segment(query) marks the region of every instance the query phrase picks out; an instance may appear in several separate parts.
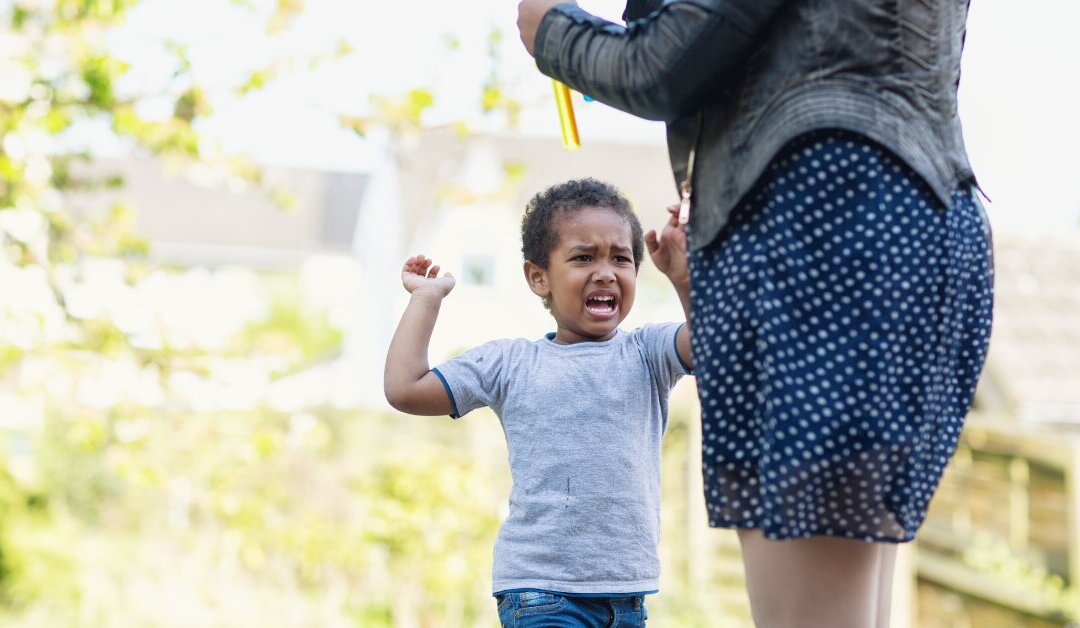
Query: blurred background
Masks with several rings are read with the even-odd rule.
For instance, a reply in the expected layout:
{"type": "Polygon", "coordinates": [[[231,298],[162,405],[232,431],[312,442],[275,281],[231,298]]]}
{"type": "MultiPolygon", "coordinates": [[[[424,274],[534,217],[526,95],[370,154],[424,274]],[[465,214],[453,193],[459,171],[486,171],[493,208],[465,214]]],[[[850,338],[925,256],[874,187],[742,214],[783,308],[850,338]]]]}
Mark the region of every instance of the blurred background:
{"type": "MultiPolygon", "coordinates": [[[[431,363],[496,337],[538,337],[553,325],[522,280],[517,226],[527,198],[546,185],[582,175],[609,180],[630,196],[646,227],[659,225],[674,192],[660,124],[640,121],[574,95],[583,149],[567,153],[560,146],[550,81],[539,74],[517,40],[513,1],[377,3],[340,0],[0,0],[0,541],[0,624],[5,626],[154,627],[223,626],[464,627],[497,625],[490,589],[491,547],[510,492],[505,446],[496,416],[480,410],[461,420],[396,415],[381,398],[383,355],[406,296],[398,275],[405,256],[426,253],[460,278],[434,332],[431,363]]],[[[917,542],[902,547],[894,600],[894,627],[1061,626],[1080,621],[1080,198],[1079,40],[1080,5],[1049,0],[973,2],[961,86],[961,117],[995,231],[997,273],[996,318],[991,353],[968,425],[917,542]]],[[[734,534],[707,528],[701,494],[695,390],[687,379],[676,388],[665,446],[662,592],[650,598],[650,626],[750,626],[734,534]]],[[[646,263],[628,327],[682,315],[671,287],[646,263]]],[[[582,6],[616,21],[623,6],[596,0],[582,6]]]]}

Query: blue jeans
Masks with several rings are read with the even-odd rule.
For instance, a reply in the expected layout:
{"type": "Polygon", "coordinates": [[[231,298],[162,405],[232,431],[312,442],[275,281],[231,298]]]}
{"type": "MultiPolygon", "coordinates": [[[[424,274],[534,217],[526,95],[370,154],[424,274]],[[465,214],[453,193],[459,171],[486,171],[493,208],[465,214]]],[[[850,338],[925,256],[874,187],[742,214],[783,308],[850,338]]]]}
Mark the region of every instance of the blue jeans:
{"type": "Polygon", "coordinates": [[[619,597],[573,597],[551,593],[526,591],[508,593],[497,596],[499,618],[503,628],[645,628],[647,616],[643,596],[619,597]]]}

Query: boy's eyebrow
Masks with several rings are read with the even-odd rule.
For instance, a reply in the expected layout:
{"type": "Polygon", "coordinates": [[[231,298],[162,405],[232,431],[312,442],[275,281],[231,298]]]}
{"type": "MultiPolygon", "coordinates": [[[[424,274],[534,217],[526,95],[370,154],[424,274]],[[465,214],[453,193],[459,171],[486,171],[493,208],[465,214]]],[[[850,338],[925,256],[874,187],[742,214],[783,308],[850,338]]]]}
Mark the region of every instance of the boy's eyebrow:
{"type": "MultiPolygon", "coordinates": [[[[571,254],[579,252],[590,252],[596,250],[596,246],[591,244],[579,244],[573,246],[568,250],[568,254],[571,254]]],[[[633,252],[630,247],[620,245],[616,245],[611,248],[617,252],[624,253],[633,252]]]]}

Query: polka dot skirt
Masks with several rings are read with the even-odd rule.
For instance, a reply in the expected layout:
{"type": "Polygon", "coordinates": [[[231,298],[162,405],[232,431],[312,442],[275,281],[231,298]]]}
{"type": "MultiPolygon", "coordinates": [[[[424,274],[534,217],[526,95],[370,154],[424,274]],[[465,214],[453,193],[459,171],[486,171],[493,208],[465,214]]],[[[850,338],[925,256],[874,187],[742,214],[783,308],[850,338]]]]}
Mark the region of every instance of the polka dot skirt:
{"type": "Polygon", "coordinates": [[[912,540],[956,444],[986,355],[992,316],[992,266],[990,232],[982,208],[969,190],[956,191],[947,210],[909,167],[862,136],[826,130],[801,137],[780,153],[713,243],[691,255],[693,351],[702,410],[703,467],[710,526],[761,528],[767,538],[782,539],[821,535],[896,542],[912,540]]]}

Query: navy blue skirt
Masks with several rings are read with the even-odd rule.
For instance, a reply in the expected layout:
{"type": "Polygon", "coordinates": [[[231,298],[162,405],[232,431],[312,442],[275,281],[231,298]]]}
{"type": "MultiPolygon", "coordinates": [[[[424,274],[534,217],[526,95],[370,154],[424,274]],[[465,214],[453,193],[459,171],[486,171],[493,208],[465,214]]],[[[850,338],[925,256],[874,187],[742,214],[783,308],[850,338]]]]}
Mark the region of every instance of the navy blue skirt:
{"type": "Polygon", "coordinates": [[[913,171],[891,153],[858,135],[836,130],[807,134],[786,147],[732,215],[731,221],[709,246],[690,255],[694,363],[702,409],[703,469],[710,526],[762,529],[766,538],[783,539],[822,535],[895,542],[912,540],[955,447],[985,359],[992,318],[992,259],[990,230],[981,206],[969,188],[955,192],[947,209],[913,171]]]}

